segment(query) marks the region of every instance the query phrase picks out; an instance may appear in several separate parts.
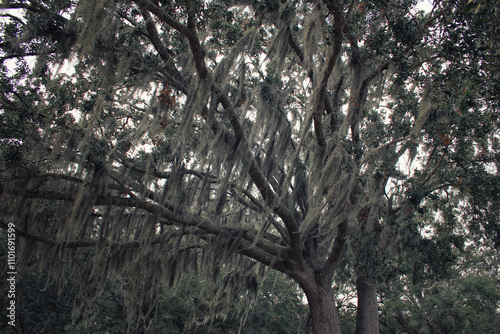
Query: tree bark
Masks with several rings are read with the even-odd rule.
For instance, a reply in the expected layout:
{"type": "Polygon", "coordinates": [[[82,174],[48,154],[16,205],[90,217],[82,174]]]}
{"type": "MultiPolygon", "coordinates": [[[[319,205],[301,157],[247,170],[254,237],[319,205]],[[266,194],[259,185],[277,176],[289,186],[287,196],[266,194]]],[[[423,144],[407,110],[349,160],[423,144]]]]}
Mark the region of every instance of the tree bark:
{"type": "Polygon", "coordinates": [[[301,284],[308,300],[313,333],[316,334],[341,334],[341,328],[337,308],[336,308],[334,295],[331,287],[331,283],[319,285],[313,280],[309,280],[306,282],[301,284]]]}
{"type": "Polygon", "coordinates": [[[377,296],[377,290],[375,282],[369,278],[361,276],[357,280],[356,284],[358,296],[358,305],[356,319],[356,334],[379,334],[379,320],[377,296]]]}

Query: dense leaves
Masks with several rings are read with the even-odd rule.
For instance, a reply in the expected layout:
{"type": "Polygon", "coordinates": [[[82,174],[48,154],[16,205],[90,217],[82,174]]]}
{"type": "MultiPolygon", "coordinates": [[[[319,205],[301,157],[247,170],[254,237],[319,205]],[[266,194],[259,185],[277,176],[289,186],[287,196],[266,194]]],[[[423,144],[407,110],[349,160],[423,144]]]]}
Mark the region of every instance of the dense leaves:
{"type": "MultiPolygon", "coordinates": [[[[25,272],[18,280],[16,286],[17,294],[16,331],[7,326],[5,318],[0,323],[0,333],[124,333],[130,330],[135,333],[237,333],[241,326],[242,333],[292,333],[305,324],[307,313],[301,299],[298,287],[283,275],[274,274],[268,277],[260,290],[255,311],[246,314],[246,323],[242,326],[241,315],[237,309],[227,315],[220,313],[213,319],[211,309],[215,306],[210,303],[210,292],[207,285],[193,277],[187,277],[181,282],[177,291],[164,291],[159,298],[158,314],[142,321],[139,324],[130,319],[127,310],[130,296],[120,279],[111,277],[102,292],[94,297],[91,302],[94,312],[91,317],[72,319],[73,303],[78,294],[78,282],[68,279],[64,286],[59,286],[43,272],[25,272]]],[[[8,286],[3,279],[0,289],[1,294],[7,295],[8,286]]],[[[1,259],[5,261],[7,253],[2,247],[1,259]]],[[[2,302],[2,308],[7,306],[2,302]]]]}
{"type": "MultiPolygon", "coordinates": [[[[378,333],[377,288],[394,281],[397,295],[433,280],[445,285],[470,244],[484,251],[498,248],[500,241],[498,162],[499,150],[498,3],[485,1],[436,1],[429,12],[417,11],[415,1],[192,1],[96,1],[6,1],[3,5],[0,82],[1,225],[14,222],[19,240],[19,268],[37,265],[53,273],[69,270],[71,278],[81,282],[76,305],[81,316],[89,315],[84,303],[104,289],[108,275],[120,276],[131,297],[127,316],[137,323],[162,310],[158,299],[164,287],[176,288],[186,272],[194,272],[218,289],[213,295],[227,313],[239,295],[248,296],[247,305],[254,305],[258,288],[270,269],[280,271],[299,284],[308,299],[312,328],[315,333],[341,332],[336,301],[343,315],[342,286],[358,287],[357,333],[378,333]]],[[[469,277],[453,286],[462,289],[477,278],[469,277]]],[[[414,306],[426,308],[427,299],[414,306]]]]}

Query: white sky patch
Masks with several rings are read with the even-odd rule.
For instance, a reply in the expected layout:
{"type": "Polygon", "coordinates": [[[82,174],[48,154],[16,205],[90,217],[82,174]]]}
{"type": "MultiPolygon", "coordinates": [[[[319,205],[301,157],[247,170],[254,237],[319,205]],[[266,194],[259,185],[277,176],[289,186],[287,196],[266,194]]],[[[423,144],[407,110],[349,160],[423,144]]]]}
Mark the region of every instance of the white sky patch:
{"type": "Polygon", "coordinates": [[[419,2],[416,7],[418,10],[422,10],[426,12],[430,12],[432,9],[434,5],[433,4],[430,0],[423,0],[419,2]]]}
{"type": "Polygon", "coordinates": [[[56,73],[63,73],[69,76],[73,75],[75,72],[75,67],[78,61],[78,59],[74,56],[70,58],[63,61],[65,62],[54,68],[56,73]]]}

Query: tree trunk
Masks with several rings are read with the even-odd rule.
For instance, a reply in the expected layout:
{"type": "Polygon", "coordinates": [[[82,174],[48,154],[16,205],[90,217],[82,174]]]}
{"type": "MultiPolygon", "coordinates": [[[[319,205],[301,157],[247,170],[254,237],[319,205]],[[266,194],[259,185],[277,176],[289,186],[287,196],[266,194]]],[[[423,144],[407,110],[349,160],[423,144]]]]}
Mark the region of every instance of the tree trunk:
{"type": "Polygon", "coordinates": [[[315,334],[340,334],[341,330],[337,307],[336,308],[334,295],[330,284],[323,286],[317,285],[314,281],[313,283],[309,281],[307,284],[302,286],[307,297],[308,301],[313,332],[315,334]]]}
{"type": "Polygon", "coordinates": [[[375,282],[372,279],[364,277],[358,277],[356,284],[358,296],[358,304],[356,320],[356,334],[379,334],[379,320],[377,296],[377,290],[375,282]]]}

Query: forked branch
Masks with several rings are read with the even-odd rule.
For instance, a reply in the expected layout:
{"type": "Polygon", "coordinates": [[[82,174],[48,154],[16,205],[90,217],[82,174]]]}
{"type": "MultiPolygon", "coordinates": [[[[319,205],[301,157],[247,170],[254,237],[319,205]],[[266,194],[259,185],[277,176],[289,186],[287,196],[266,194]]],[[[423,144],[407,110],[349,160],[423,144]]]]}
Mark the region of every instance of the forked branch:
{"type": "Polygon", "coordinates": [[[186,37],[190,45],[191,51],[193,55],[197,70],[201,79],[205,79],[209,73],[205,62],[205,54],[202,49],[201,44],[195,30],[192,28],[192,24],[187,26],[178,21],[168,13],[161,7],[148,0],[135,0],[136,4],[141,8],[145,8],[152,13],[162,21],[173,28],[186,37]]]}

